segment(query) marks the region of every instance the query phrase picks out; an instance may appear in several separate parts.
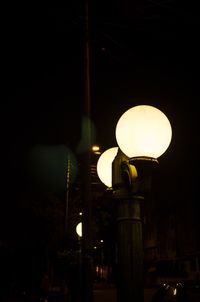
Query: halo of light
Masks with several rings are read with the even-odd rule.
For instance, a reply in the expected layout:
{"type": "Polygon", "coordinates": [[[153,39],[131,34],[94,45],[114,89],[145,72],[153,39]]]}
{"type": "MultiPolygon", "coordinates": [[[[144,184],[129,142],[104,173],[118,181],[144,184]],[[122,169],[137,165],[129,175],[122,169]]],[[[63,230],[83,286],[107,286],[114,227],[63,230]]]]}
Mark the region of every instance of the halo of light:
{"type": "Polygon", "coordinates": [[[116,139],[119,146],[123,153],[125,153],[129,158],[134,157],[145,156],[155,158],[157,158],[163,154],[167,149],[171,141],[172,136],[172,132],[171,125],[168,119],[164,113],[158,109],[152,106],[148,105],[139,105],[129,109],[122,115],[118,121],[116,128],[116,139]]]}
{"type": "Polygon", "coordinates": [[[97,164],[97,173],[101,181],[108,187],[112,187],[112,162],[114,159],[117,153],[118,149],[118,147],[112,147],[103,152],[99,158],[97,164]]]}

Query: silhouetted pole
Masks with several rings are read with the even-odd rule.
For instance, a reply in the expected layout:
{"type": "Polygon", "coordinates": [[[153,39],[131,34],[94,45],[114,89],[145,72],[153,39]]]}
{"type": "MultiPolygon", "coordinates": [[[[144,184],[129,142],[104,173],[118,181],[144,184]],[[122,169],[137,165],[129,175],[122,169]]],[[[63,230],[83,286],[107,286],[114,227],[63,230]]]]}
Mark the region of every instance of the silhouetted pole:
{"type": "Polygon", "coordinates": [[[66,185],[66,193],[65,210],[65,225],[64,236],[66,236],[68,232],[68,220],[69,214],[68,216],[69,208],[69,197],[70,181],[70,172],[71,174],[70,167],[71,169],[70,164],[71,164],[70,161],[70,155],[68,154],[67,166],[67,170],[66,185]]]}
{"type": "Polygon", "coordinates": [[[91,193],[91,174],[90,170],[91,160],[91,137],[90,114],[90,58],[89,23],[89,4],[88,0],[85,0],[85,8],[84,31],[83,60],[83,86],[84,95],[83,114],[86,118],[86,122],[84,136],[84,141],[86,148],[83,154],[81,171],[82,169],[82,191],[83,213],[83,225],[82,248],[82,274],[83,272],[82,281],[82,302],[93,302],[93,272],[92,249],[91,209],[92,198],[91,193]]]}

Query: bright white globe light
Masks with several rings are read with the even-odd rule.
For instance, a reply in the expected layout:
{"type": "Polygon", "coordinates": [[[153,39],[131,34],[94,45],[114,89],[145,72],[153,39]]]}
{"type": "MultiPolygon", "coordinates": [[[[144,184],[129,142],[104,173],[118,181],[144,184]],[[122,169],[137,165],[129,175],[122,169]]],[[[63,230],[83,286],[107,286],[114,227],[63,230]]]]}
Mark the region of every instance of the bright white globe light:
{"type": "Polygon", "coordinates": [[[124,153],[129,157],[137,157],[144,156],[148,157],[157,158],[163,154],[167,149],[171,141],[172,135],[172,131],[170,123],[168,119],[164,113],[158,109],[152,106],[148,105],[138,105],[127,110],[120,118],[117,124],[116,129],[116,139],[119,146],[123,153],[124,153]]]}
{"type": "Polygon", "coordinates": [[[76,228],[76,232],[79,237],[82,237],[82,222],[81,222],[77,224],[76,228]]]}
{"type": "Polygon", "coordinates": [[[97,173],[101,181],[108,187],[112,187],[112,163],[118,151],[118,147],[111,147],[113,148],[108,149],[104,152],[101,155],[98,160],[97,165],[97,173]]]}

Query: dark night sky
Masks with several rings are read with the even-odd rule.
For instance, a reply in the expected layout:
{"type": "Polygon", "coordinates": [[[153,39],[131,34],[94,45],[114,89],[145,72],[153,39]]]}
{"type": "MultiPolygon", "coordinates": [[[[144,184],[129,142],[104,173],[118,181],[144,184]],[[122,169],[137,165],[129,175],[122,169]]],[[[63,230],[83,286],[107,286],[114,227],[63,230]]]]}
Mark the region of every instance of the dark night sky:
{"type": "MultiPolygon", "coordinates": [[[[91,116],[96,132],[96,141],[105,149],[116,145],[114,134],[116,124],[122,113],[131,107],[142,103],[154,105],[161,109],[170,119],[173,130],[173,140],[169,149],[162,157],[161,165],[165,179],[170,194],[183,197],[191,194],[194,199],[197,195],[197,174],[199,163],[197,152],[199,145],[198,121],[199,115],[198,103],[200,95],[199,88],[200,49],[199,42],[200,16],[194,1],[185,4],[166,0],[147,1],[103,1],[91,4],[91,65],[92,73],[91,116]],[[173,179],[178,179],[176,186],[173,179]]],[[[83,9],[80,1],[67,1],[67,8],[44,7],[6,7],[3,12],[3,54],[1,58],[3,65],[3,94],[1,102],[2,107],[1,114],[3,177],[6,183],[6,188],[22,186],[23,164],[29,150],[36,145],[59,145],[76,146],[80,135],[80,118],[83,101],[82,88],[82,80],[83,64],[82,55],[83,9]]]]}

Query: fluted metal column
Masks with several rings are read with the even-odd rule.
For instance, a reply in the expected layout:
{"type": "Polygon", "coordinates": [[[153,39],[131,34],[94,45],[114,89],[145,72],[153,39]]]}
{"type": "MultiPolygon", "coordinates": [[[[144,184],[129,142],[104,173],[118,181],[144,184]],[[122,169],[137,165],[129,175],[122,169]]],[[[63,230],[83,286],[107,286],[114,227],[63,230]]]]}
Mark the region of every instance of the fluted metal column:
{"type": "Polygon", "coordinates": [[[144,302],[143,270],[143,248],[142,229],[142,225],[140,209],[140,204],[144,197],[138,196],[134,196],[133,198],[129,198],[121,199],[116,200],[117,204],[117,302],[133,302],[135,301],[140,302],[144,302]]]}

